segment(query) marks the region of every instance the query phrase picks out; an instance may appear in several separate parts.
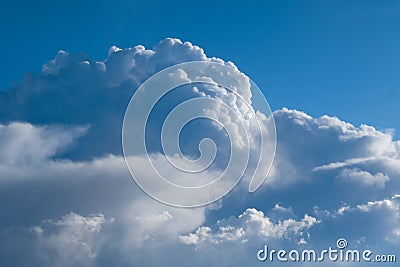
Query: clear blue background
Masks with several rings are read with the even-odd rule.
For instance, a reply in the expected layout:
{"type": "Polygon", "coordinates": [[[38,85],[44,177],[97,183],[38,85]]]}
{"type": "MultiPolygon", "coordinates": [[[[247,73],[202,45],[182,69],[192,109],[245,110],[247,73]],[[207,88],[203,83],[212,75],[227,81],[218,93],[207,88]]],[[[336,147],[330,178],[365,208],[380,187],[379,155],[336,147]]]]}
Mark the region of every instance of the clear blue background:
{"type": "Polygon", "coordinates": [[[191,42],[205,49],[208,56],[215,56],[232,61],[264,90],[273,110],[286,106],[304,111],[314,116],[326,114],[335,116],[358,125],[362,123],[373,125],[379,129],[394,128],[400,130],[399,112],[400,82],[400,1],[379,1],[363,0],[353,1],[214,1],[135,1],[115,0],[108,1],[3,1],[0,10],[1,57],[0,88],[5,90],[14,82],[18,82],[27,71],[39,72],[42,64],[53,58],[58,50],[62,49],[73,53],[84,52],[91,58],[104,61],[110,46],[115,45],[124,48],[142,44],[149,48],[163,38],[174,37],[191,42]]]}

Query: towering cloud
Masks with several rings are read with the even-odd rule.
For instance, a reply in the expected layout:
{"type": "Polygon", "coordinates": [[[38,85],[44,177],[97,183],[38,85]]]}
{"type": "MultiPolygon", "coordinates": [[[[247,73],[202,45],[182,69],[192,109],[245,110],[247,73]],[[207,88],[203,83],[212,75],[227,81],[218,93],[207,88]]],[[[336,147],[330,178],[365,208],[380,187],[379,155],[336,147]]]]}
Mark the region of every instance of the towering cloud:
{"type": "MultiPolygon", "coordinates": [[[[259,191],[249,195],[242,185],[226,197],[210,206],[196,209],[178,209],[156,202],[140,190],[132,180],[121,153],[121,127],[125,109],[131,96],[143,81],[161,69],[177,63],[198,60],[215,61],[235,67],[232,63],[209,57],[197,46],[175,39],[165,39],[149,50],[140,45],[126,49],[112,47],[107,58],[101,61],[89,59],[86,55],[73,55],[61,50],[54,59],[44,64],[41,73],[25,75],[20,84],[0,92],[0,260],[4,266],[136,266],[183,265],[190,260],[190,266],[239,266],[255,264],[257,250],[267,243],[276,247],[324,248],[334,245],[338,238],[344,236],[352,247],[371,248],[379,252],[396,253],[400,241],[399,208],[400,171],[400,142],[393,139],[392,135],[365,125],[358,127],[334,117],[325,116],[314,118],[302,112],[284,108],[274,112],[278,141],[276,157],[271,174],[259,191]]],[[[246,99],[252,100],[244,79],[239,93],[246,99]]],[[[210,127],[196,129],[200,136],[209,134],[210,127]]],[[[189,94],[210,93],[199,88],[189,94]]],[[[173,101],[182,98],[182,93],[170,96],[173,101]]]]}

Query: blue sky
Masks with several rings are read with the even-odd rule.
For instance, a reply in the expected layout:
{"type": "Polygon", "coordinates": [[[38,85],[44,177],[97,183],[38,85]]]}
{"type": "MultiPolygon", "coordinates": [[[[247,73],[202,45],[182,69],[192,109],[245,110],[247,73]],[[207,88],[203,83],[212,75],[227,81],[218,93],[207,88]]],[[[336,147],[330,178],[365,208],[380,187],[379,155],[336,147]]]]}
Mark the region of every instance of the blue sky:
{"type": "MultiPolygon", "coordinates": [[[[394,1],[272,1],[236,3],[231,1],[212,2],[160,1],[66,2],[27,2],[6,2],[0,10],[0,24],[2,61],[0,75],[0,266],[160,266],[184,266],[189,260],[191,266],[264,266],[256,259],[256,252],[266,244],[272,248],[322,250],[335,245],[337,238],[346,238],[351,249],[371,249],[376,254],[397,254],[400,243],[400,141],[388,129],[400,130],[398,116],[400,48],[400,4],[394,1]],[[158,202],[146,195],[133,180],[126,166],[121,143],[122,124],[129,101],[142,82],[157,72],[174,64],[198,60],[236,67],[251,78],[265,94],[273,112],[276,127],[277,147],[272,169],[263,185],[254,193],[248,194],[248,180],[241,181],[229,195],[209,206],[190,209],[175,208],[158,202]]],[[[247,98],[254,92],[247,77],[238,72],[232,82],[243,101],[222,88],[210,86],[180,87],[157,103],[146,127],[146,144],[161,173],[168,173],[163,156],[169,154],[160,147],[160,128],[167,114],[160,114],[186,99],[202,96],[214,98],[240,113],[238,119],[215,103],[209,110],[223,126],[228,125],[224,132],[214,124],[203,121],[188,123],[179,139],[184,155],[199,155],[198,144],[201,139],[211,136],[218,145],[219,154],[211,168],[204,169],[205,178],[224,170],[230,150],[243,151],[243,133],[238,125],[244,121],[250,138],[249,152],[259,151],[258,136],[247,119],[255,108],[247,98]]],[[[131,148],[136,170],[145,176],[150,172],[143,163],[147,158],[133,144],[131,148]]],[[[187,73],[178,70],[169,76],[175,82],[194,78],[187,73]]],[[[309,266],[308,262],[285,264],[292,266],[309,266]]],[[[256,166],[255,158],[249,157],[248,166],[256,166]]],[[[268,127],[262,110],[261,125],[268,127]]],[[[336,266],[340,264],[325,262],[320,266],[336,266]]],[[[229,80],[232,76],[223,74],[221,79],[229,80]]]]}
{"type": "Polygon", "coordinates": [[[106,57],[108,48],[114,45],[124,48],[138,43],[150,47],[160,40],[170,36],[189,41],[204,48],[210,56],[216,56],[233,61],[254,80],[267,94],[273,110],[284,106],[303,110],[315,116],[326,114],[335,115],[357,125],[361,123],[371,124],[381,129],[400,128],[399,120],[395,118],[399,111],[398,105],[400,80],[398,73],[400,66],[400,35],[398,29],[400,25],[400,4],[396,1],[250,1],[243,2],[221,1],[118,1],[97,1],[95,5],[89,1],[9,1],[2,5],[0,20],[2,61],[0,85],[2,89],[9,87],[12,82],[19,81],[26,71],[39,71],[41,63],[51,59],[58,50],[63,49],[72,53],[84,52],[91,58],[101,60],[106,57]]]}

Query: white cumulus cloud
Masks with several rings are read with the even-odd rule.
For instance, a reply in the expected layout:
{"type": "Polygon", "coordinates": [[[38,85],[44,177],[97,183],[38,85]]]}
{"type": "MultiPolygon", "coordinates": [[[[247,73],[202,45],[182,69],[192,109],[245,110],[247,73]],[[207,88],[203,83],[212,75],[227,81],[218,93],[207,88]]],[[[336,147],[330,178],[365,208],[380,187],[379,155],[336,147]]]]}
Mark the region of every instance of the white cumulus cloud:
{"type": "MultiPolygon", "coordinates": [[[[278,140],[276,158],[271,175],[258,192],[250,194],[240,186],[225,198],[212,206],[195,209],[177,209],[162,204],[149,197],[137,187],[130,176],[121,153],[121,127],[124,112],[130,98],[140,83],[158,71],[173,64],[195,60],[215,61],[235,67],[232,63],[206,56],[204,50],[190,43],[170,38],[160,42],[150,49],[140,45],[124,49],[113,46],[105,60],[93,60],[82,54],[74,55],[61,51],[43,66],[41,73],[25,75],[20,84],[0,92],[0,208],[2,215],[0,222],[0,257],[6,266],[159,266],[160,258],[166,266],[182,265],[182,259],[191,259],[191,266],[241,266],[255,263],[254,253],[267,242],[276,245],[304,246],[317,247],[335,242],[338,237],[346,235],[352,245],[361,239],[366,245],[389,249],[397,248],[400,239],[399,210],[400,168],[400,142],[390,134],[365,125],[356,126],[335,117],[325,116],[315,118],[303,112],[285,108],[274,111],[278,140]]],[[[210,86],[207,91],[203,88],[191,89],[187,96],[209,95],[228,102],[246,118],[246,106],[222,89],[210,86]]],[[[238,81],[234,81],[237,91],[247,103],[252,103],[246,76],[238,81]]],[[[214,110],[220,118],[235,125],[235,121],[222,110],[214,110]]],[[[201,135],[208,134],[212,128],[197,128],[191,132],[201,135]]],[[[195,138],[187,138],[187,146],[192,147],[195,138]]],[[[161,156],[154,142],[154,158],[161,156]]],[[[179,93],[173,100],[184,96],[179,93]]]]}

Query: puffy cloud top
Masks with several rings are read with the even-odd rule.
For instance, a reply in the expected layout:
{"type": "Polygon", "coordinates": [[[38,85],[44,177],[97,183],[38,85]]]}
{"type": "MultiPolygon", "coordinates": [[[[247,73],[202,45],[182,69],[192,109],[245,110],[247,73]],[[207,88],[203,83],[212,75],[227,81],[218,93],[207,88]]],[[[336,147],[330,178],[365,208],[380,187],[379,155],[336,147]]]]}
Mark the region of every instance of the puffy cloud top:
{"type": "MultiPolygon", "coordinates": [[[[77,159],[89,158],[95,156],[100,156],[106,153],[121,153],[121,125],[125,109],[131,97],[140,84],[152,75],[164,68],[175,64],[190,61],[212,61],[224,63],[221,59],[213,58],[208,58],[200,47],[193,45],[189,42],[183,42],[178,39],[167,38],[158,43],[150,50],[141,45],[123,49],[114,46],[110,48],[108,57],[102,61],[91,60],[84,54],[72,55],[65,51],[59,51],[55,58],[43,65],[41,73],[37,75],[27,73],[20,84],[6,90],[0,91],[0,123],[4,124],[15,121],[26,121],[36,124],[53,124],[86,125],[90,127],[86,136],[80,140],[79,150],[69,155],[77,159]]],[[[228,62],[229,66],[235,66],[228,62]]]]}

